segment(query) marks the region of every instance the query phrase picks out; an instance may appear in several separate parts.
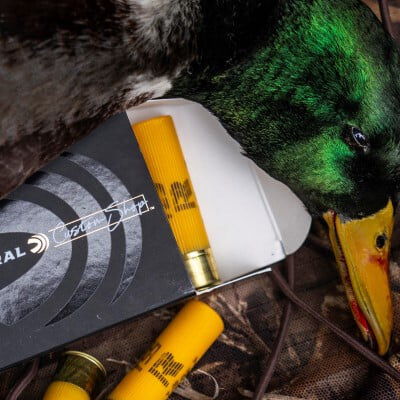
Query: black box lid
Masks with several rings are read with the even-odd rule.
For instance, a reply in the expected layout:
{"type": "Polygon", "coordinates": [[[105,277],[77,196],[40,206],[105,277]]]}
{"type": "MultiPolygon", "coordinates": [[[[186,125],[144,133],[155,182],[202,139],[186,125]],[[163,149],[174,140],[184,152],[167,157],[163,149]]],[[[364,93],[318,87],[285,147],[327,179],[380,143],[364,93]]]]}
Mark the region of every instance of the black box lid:
{"type": "Polygon", "coordinates": [[[194,294],[194,290],[189,279],[128,121],[125,113],[113,117],[36,174],[0,203],[0,369],[45,352],[109,326],[194,294]]]}

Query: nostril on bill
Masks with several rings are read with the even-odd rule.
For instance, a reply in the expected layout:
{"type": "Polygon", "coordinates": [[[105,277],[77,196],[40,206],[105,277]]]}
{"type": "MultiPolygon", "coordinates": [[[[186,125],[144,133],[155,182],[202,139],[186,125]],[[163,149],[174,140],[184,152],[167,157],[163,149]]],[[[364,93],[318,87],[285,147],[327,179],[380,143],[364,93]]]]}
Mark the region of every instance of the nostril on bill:
{"type": "Polygon", "coordinates": [[[376,246],[378,249],[382,249],[385,246],[387,239],[386,235],[382,234],[382,235],[377,236],[376,241],[376,246]]]}

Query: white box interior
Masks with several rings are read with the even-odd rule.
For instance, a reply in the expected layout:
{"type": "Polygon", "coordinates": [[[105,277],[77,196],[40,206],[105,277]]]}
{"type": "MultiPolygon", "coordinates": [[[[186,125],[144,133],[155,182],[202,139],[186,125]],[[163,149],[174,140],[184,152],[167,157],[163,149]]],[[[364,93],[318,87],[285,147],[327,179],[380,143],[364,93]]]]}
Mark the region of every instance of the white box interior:
{"type": "Polygon", "coordinates": [[[300,201],[287,187],[273,179],[260,169],[251,161],[242,155],[240,147],[229,135],[217,119],[212,114],[199,104],[182,99],[154,100],[127,111],[131,124],[161,115],[171,115],[174,121],[202,214],[221,278],[224,283],[258,272],[297,250],[305,240],[310,226],[311,218],[300,201]]]}

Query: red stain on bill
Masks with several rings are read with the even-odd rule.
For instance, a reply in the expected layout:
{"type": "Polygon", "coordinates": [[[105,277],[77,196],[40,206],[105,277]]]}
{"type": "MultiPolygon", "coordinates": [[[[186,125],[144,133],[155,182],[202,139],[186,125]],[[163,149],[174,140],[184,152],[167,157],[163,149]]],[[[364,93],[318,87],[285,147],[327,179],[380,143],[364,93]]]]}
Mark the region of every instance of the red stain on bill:
{"type": "Polygon", "coordinates": [[[354,317],[359,324],[368,332],[370,332],[369,326],[367,321],[362,311],[359,306],[355,300],[354,300],[350,302],[350,306],[352,310],[354,317]]]}
{"type": "Polygon", "coordinates": [[[369,258],[370,262],[374,264],[376,264],[386,272],[388,271],[389,264],[389,260],[388,257],[383,256],[379,255],[371,255],[369,258]]]}

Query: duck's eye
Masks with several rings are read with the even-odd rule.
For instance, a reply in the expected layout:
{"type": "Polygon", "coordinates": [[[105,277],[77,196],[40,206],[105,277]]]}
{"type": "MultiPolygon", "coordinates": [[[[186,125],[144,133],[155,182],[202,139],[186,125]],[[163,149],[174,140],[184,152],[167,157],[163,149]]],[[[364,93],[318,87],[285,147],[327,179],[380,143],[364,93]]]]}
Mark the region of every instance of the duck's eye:
{"type": "Polygon", "coordinates": [[[382,249],[385,245],[387,240],[387,238],[385,234],[381,234],[376,237],[376,246],[378,249],[382,249]]]}
{"type": "Polygon", "coordinates": [[[369,147],[369,143],[367,138],[361,131],[356,128],[352,128],[352,134],[353,138],[357,145],[363,148],[369,147]]]}
{"type": "Polygon", "coordinates": [[[368,153],[370,149],[370,144],[367,136],[359,129],[355,127],[349,127],[348,132],[347,130],[346,140],[351,147],[357,150],[360,150],[364,152],[364,153],[368,153]]]}

